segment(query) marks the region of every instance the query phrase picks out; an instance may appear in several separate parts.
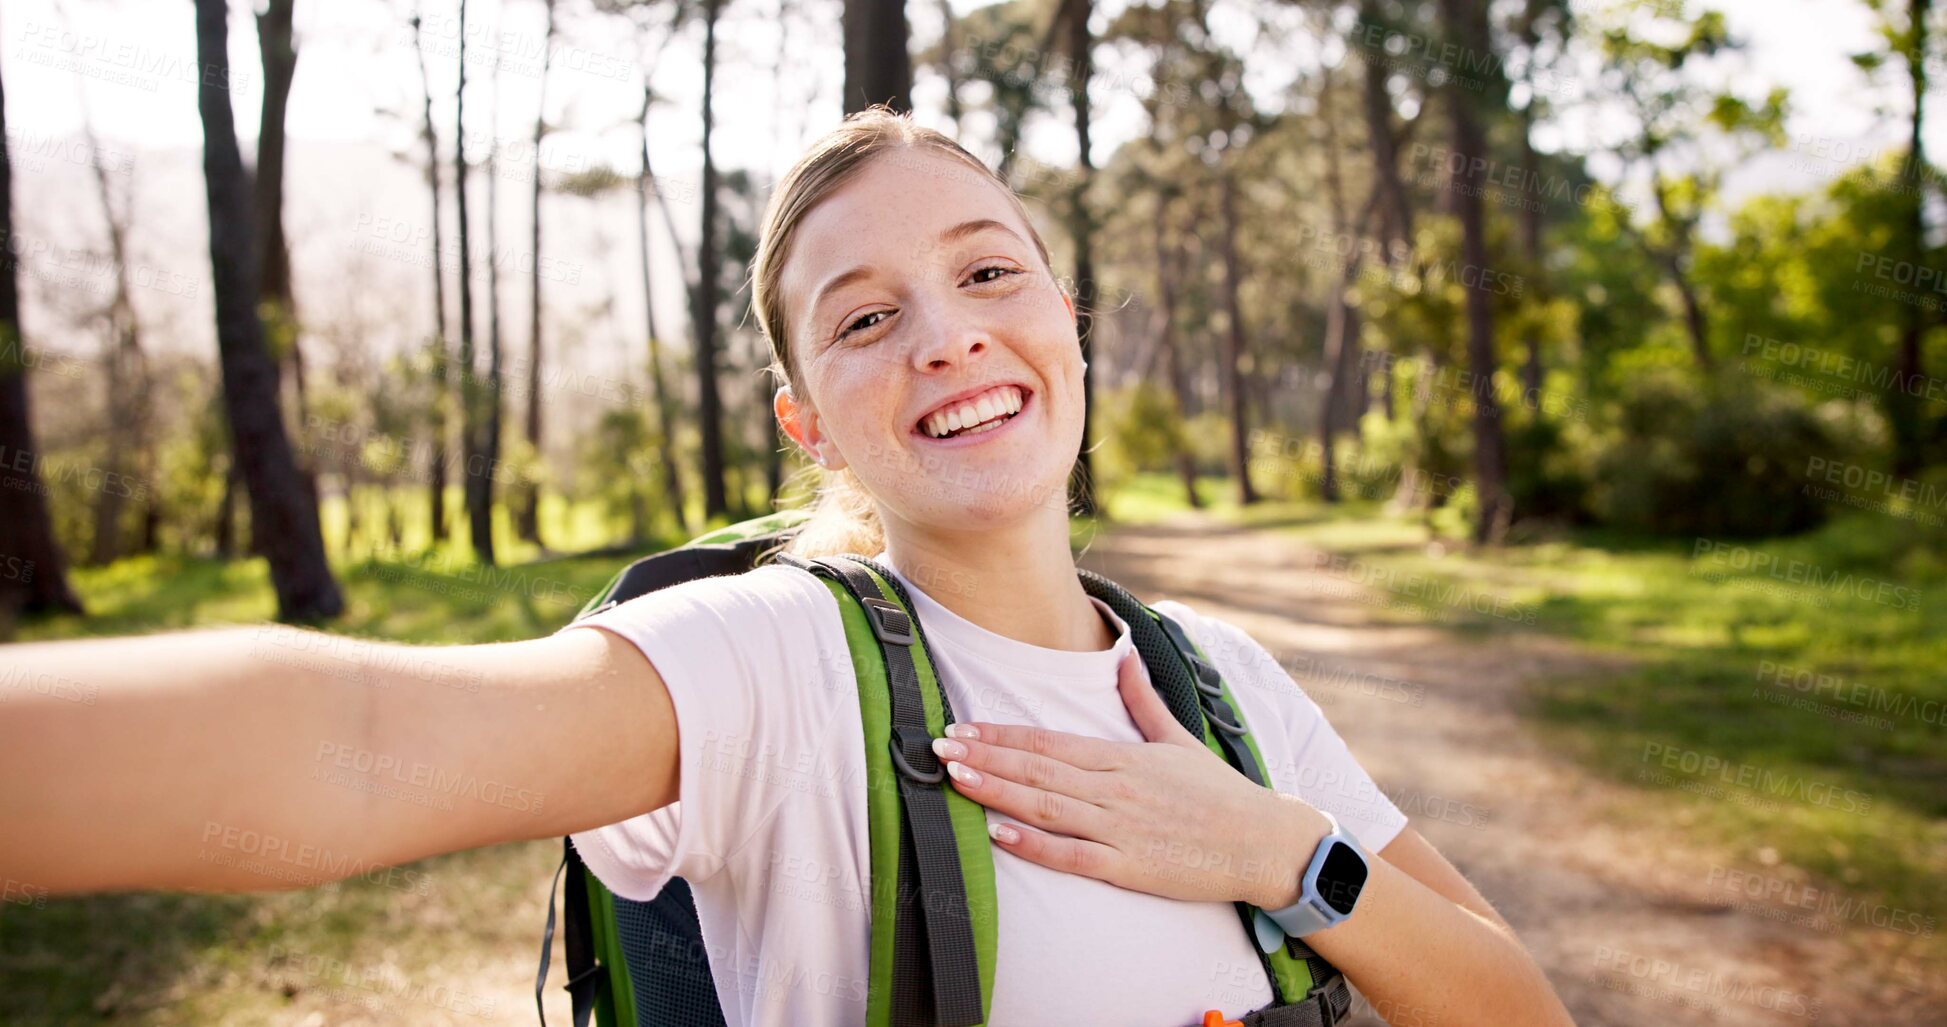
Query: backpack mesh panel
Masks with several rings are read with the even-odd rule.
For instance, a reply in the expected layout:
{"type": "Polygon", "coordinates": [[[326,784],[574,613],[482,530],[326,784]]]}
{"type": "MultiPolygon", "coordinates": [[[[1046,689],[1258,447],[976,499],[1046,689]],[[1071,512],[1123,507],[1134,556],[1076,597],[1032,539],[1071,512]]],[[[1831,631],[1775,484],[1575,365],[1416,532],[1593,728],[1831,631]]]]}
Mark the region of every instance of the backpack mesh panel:
{"type": "Polygon", "coordinates": [[[672,878],[654,900],[642,903],[615,896],[614,907],[618,935],[626,959],[637,1006],[639,1027],[725,1027],[690,887],[682,878],[672,878]]]}

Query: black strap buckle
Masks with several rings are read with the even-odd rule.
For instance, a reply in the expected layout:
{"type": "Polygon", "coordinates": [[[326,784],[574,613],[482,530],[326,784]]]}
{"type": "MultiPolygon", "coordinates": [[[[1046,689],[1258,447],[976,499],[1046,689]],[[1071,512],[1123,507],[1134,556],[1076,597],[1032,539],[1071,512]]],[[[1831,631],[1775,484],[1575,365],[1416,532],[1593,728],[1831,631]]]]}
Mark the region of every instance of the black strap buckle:
{"type": "Polygon", "coordinates": [[[908,614],[896,604],[876,597],[866,596],[860,600],[865,609],[877,636],[882,642],[910,647],[915,641],[911,628],[912,622],[908,614]]]}
{"type": "Polygon", "coordinates": [[[945,770],[931,750],[933,736],[924,728],[905,725],[897,725],[892,728],[889,743],[890,754],[899,772],[912,779],[926,784],[938,784],[945,776],[945,770]],[[933,766],[929,772],[916,768],[909,760],[907,746],[914,746],[922,762],[930,762],[933,766]]]}
{"type": "Polygon", "coordinates": [[[1189,658],[1193,671],[1192,680],[1197,689],[1205,695],[1220,699],[1224,696],[1220,673],[1208,662],[1192,654],[1189,658]]]}
{"type": "Polygon", "coordinates": [[[1247,733],[1247,728],[1237,722],[1236,716],[1228,703],[1221,699],[1206,699],[1202,703],[1207,719],[1218,729],[1231,736],[1241,736],[1247,733]]]}

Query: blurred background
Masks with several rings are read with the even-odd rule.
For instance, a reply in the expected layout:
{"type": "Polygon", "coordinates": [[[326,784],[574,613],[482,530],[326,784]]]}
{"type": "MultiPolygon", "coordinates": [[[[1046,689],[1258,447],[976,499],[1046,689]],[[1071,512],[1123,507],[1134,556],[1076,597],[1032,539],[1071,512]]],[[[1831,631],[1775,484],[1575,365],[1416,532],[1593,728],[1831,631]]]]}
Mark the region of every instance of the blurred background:
{"type": "MultiPolygon", "coordinates": [[[[1287,0],[506,0],[7,1],[0,19],[5,151],[0,238],[0,638],[51,639],[282,619],[349,634],[442,644],[531,637],[556,629],[627,559],[805,498],[810,479],[777,434],[745,277],[770,186],[813,138],[871,101],[910,110],[998,168],[1024,196],[1086,318],[1092,419],[1072,503],[1081,558],[1149,598],[1178,597],[1249,629],[1322,707],[1395,802],[1509,915],[1581,1022],[1923,1024],[1947,1021],[1947,597],[1947,192],[1930,156],[1947,147],[1933,83],[1947,71],[1947,18],[1927,0],[1287,0]]],[[[0,890],[0,1023],[525,1023],[555,842],[474,851],[285,895],[50,897],[11,879],[0,890]]],[[[0,648],[0,687],[94,701],[86,685],[8,675],[0,648]]],[[[1455,1010],[1363,1010],[1364,1022],[1442,1024],[1455,1010]]]]}

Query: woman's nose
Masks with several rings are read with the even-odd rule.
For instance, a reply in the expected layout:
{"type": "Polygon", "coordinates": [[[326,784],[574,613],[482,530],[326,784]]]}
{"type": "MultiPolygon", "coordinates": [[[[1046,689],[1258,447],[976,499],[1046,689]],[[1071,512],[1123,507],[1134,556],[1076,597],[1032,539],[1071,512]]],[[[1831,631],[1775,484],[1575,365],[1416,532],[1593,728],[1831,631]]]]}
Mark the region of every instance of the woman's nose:
{"type": "Polygon", "coordinates": [[[915,369],[927,372],[936,372],[949,369],[986,350],[992,340],[983,327],[962,317],[956,317],[944,307],[936,307],[923,318],[914,352],[915,369]]]}

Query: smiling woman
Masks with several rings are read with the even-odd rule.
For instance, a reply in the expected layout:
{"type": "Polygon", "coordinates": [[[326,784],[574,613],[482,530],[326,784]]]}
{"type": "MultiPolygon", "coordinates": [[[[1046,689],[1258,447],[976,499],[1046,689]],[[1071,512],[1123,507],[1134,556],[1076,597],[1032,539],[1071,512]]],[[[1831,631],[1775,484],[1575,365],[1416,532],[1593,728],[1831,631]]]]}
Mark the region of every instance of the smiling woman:
{"type": "MultiPolygon", "coordinates": [[[[1567,1014],[1509,927],[1380,791],[1318,709],[1269,655],[1238,628],[1170,601],[1148,607],[1075,567],[1063,499],[1086,417],[1075,312],[1018,197],[951,139],[872,109],[821,139],[776,188],[753,272],[755,302],[775,359],[777,420],[828,477],[817,511],[777,563],[689,581],[608,606],[545,640],[420,651],[480,687],[461,695],[375,645],[347,649],[355,679],[283,662],[273,688],[236,632],[16,648],[23,670],[101,685],[95,708],[33,696],[0,709],[0,872],[50,892],[137,887],[268,888],[223,839],[276,839],[278,851],[333,851],[337,875],[507,839],[570,833],[578,854],[614,895],[646,902],[679,877],[688,882],[720,1014],[729,1025],[903,1023],[888,1007],[920,996],[914,1023],[1188,1025],[1211,1013],[1253,1024],[1331,1024],[1344,1007],[1346,979],[1399,1023],[1561,1024],[1567,1014]],[[479,802],[434,817],[353,787],[316,788],[321,739],[373,766],[410,766],[498,782],[546,800],[525,809],[479,802]],[[948,907],[925,906],[926,946],[874,926],[882,903],[915,901],[894,870],[900,836],[942,845],[921,815],[944,804],[974,828],[945,835],[959,865],[992,866],[948,907]],[[807,559],[848,552],[870,557],[899,601],[847,606],[807,559]],[[938,686],[929,726],[887,725],[884,692],[896,707],[916,679],[938,686]],[[893,951],[938,959],[958,930],[975,934],[980,958],[894,970],[893,951]]],[[[941,866],[929,858],[914,867],[930,900],[941,866]]],[[[281,886],[330,878],[316,867],[281,886]]]]}

